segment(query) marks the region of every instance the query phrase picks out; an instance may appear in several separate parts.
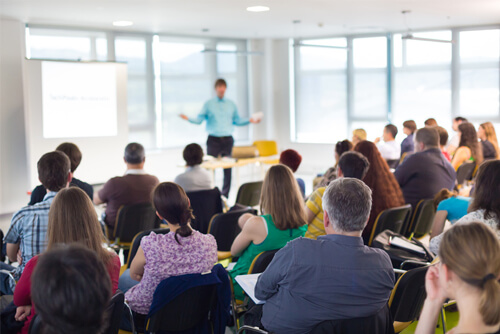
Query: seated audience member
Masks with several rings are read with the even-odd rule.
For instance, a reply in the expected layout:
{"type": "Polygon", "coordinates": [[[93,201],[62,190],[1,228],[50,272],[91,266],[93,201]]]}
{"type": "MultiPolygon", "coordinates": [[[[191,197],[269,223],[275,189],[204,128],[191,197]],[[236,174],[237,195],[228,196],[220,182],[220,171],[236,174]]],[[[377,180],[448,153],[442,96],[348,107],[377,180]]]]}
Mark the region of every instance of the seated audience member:
{"type": "Polygon", "coordinates": [[[490,159],[500,159],[500,152],[499,148],[496,134],[494,126],[491,122],[486,122],[479,125],[477,134],[479,139],[481,140],[482,148],[483,152],[483,156],[485,160],[490,159]]]}
{"type": "Polygon", "coordinates": [[[394,140],[398,132],[397,127],[391,124],[387,124],[384,129],[382,138],[383,142],[380,141],[380,138],[376,138],[375,143],[382,156],[386,160],[396,160],[400,159],[401,153],[401,146],[394,140]]]}
{"type": "Polygon", "coordinates": [[[322,321],[364,317],[373,315],[380,311],[387,303],[394,285],[394,275],[390,258],[383,250],[371,248],[363,245],[361,234],[368,220],[371,209],[372,190],[361,181],[351,178],[342,178],[331,182],[324,194],[325,219],[324,224],[327,235],[319,237],[315,240],[299,238],[290,242],[276,254],[270,265],[258,279],[255,289],[256,298],[264,301],[261,322],[266,329],[277,333],[300,334],[309,332],[322,321]]]}
{"type": "Polygon", "coordinates": [[[340,156],[344,153],[353,150],[353,144],[347,140],[343,140],[336,143],[334,153],[335,160],[336,162],[334,166],[328,169],[316,185],[315,184],[314,191],[320,187],[325,187],[332,181],[337,177],[337,168],[340,156]]]}
{"type": "Polygon", "coordinates": [[[103,333],[109,323],[107,316],[106,309],[112,295],[111,283],[105,266],[98,255],[89,249],[75,245],[70,245],[51,250],[41,256],[33,273],[32,296],[33,302],[37,307],[38,315],[41,319],[42,327],[41,333],[62,334],[74,334],[103,333]]]}
{"type": "MultiPolygon", "coordinates": [[[[114,293],[118,286],[118,281],[120,269],[120,259],[115,253],[107,250],[103,247],[104,239],[99,221],[96,212],[92,203],[84,191],[76,187],[72,187],[60,190],[54,199],[50,209],[48,226],[47,231],[47,238],[48,242],[47,249],[49,251],[61,244],[68,244],[77,243],[95,252],[100,260],[106,267],[109,277],[106,278],[106,282],[102,281],[105,285],[110,278],[112,287],[111,292],[114,293]]],[[[26,265],[24,270],[14,292],[14,303],[17,307],[16,318],[20,321],[26,319],[21,333],[28,333],[30,323],[35,313],[35,306],[31,297],[32,293],[31,288],[33,270],[36,270],[37,264],[44,255],[33,257],[26,265]]]]}
{"type": "Polygon", "coordinates": [[[152,175],[147,174],[144,170],[145,158],[145,151],[143,145],[136,143],[131,143],[126,146],[124,154],[124,160],[127,166],[127,170],[124,176],[115,177],[107,181],[102,188],[94,197],[94,203],[98,205],[103,203],[107,204],[105,212],[104,222],[110,228],[114,227],[118,209],[123,205],[129,205],[147,202],[151,202],[151,194],[153,189],[159,182],[158,178],[152,175]]]}
{"type": "Polygon", "coordinates": [[[249,214],[242,215],[239,220],[239,224],[242,229],[234,241],[231,248],[231,255],[239,257],[234,269],[230,272],[234,285],[235,298],[243,301],[243,293],[241,288],[234,280],[237,275],[247,274],[253,260],[260,252],[283,248],[288,241],[304,236],[307,229],[303,200],[299,188],[291,170],[283,165],[276,165],[269,168],[264,179],[261,195],[261,216],[256,216],[249,214]]]}
{"type": "Polygon", "coordinates": [[[373,197],[373,201],[368,222],[362,234],[365,244],[369,241],[374,222],[379,214],[384,210],[404,205],[405,204],[402,192],[394,176],[391,172],[387,163],[382,157],[374,143],[368,141],[364,141],[355,146],[354,150],[364,155],[369,161],[370,167],[366,175],[363,179],[364,183],[368,185],[372,191],[373,197]]]}
{"type": "MultiPolygon", "coordinates": [[[[307,238],[316,239],[318,236],[326,234],[324,227],[324,216],[322,202],[322,198],[326,187],[321,187],[314,191],[306,203],[305,212],[306,210],[306,219],[308,224],[308,228],[305,237],[307,238]]],[[[346,177],[354,178],[362,180],[367,173],[370,166],[368,159],[359,152],[350,151],[342,154],[338,161],[337,172],[337,178],[346,177]]]]}
{"type": "Polygon", "coordinates": [[[440,126],[436,126],[435,128],[437,129],[439,136],[439,145],[442,153],[449,162],[451,162],[451,158],[450,154],[446,151],[445,147],[448,141],[448,134],[447,130],[440,126]]]}
{"type": "MultiPolygon", "coordinates": [[[[66,142],[59,145],[56,149],[56,151],[60,151],[66,154],[70,160],[71,168],[71,172],[73,176],[69,186],[75,186],[85,191],[92,201],[93,198],[93,187],[89,184],[85,182],[79,180],[74,177],[74,173],[80,163],[82,159],[82,154],[78,147],[75,144],[66,142]]],[[[28,205],[33,205],[42,201],[47,193],[47,191],[43,185],[39,185],[32,191],[30,201],[28,205]]]]}
{"type": "MultiPolygon", "coordinates": [[[[447,144],[446,150],[451,155],[449,156],[453,156],[456,150],[459,146],[460,138],[458,134],[458,133],[454,134],[447,144]]],[[[458,132],[458,126],[463,123],[468,121],[466,120],[468,119],[461,117],[457,117],[453,119],[452,128],[455,132],[458,132]]]]}
{"type": "Polygon", "coordinates": [[[169,226],[170,230],[169,234],[157,234],[152,232],[141,240],[137,253],[132,261],[130,269],[126,270],[120,278],[119,289],[125,293],[125,297],[133,311],[142,315],[147,315],[153,300],[153,295],[157,287],[163,280],[172,276],[209,272],[217,261],[217,245],[214,237],[209,234],[203,234],[191,228],[190,222],[193,217],[188,197],[183,189],[175,183],[166,182],[160,184],[154,189],[153,198],[153,203],[159,217],[169,226]]]}
{"type": "MultiPolygon", "coordinates": [[[[44,154],[37,163],[38,175],[40,181],[48,192],[45,196],[43,201],[32,206],[26,206],[14,214],[11,223],[10,227],[4,238],[6,245],[7,256],[11,262],[18,262],[19,266],[16,268],[0,261],[0,269],[10,270],[17,281],[20,277],[26,264],[30,259],[44,251],[47,245],[46,234],[49,216],[49,209],[55,196],[61,189],[66,188],[71,180],[70,163],[69,158],[63,153],[59,151],[55,151],[44,154]]],[[[0,272],[0,291],[4,294],[12,294],[13,290],[10,284],[9,276],[0,272]]]]}
{"type": "Polygon", "coordinates": [[[466,215],[471,199],[470,197],[459,196],[454,192],[452,192],[447,189],[443,189],[434,196],[434,206],[436,209],[436,213],[431,230],[431,238],[432,238],[442,233],[447,219],[452,224],[456,223],[461,218],[466,215]]]}
{"type": "Polygon", "coordinates": [[[438,125],[437,121],[433,118],[428,118],[424,123],[425,126],[428,127],[438,126],[438,125]]]}
{"type": "Polygon", "coordinates": [[[403,141],[401,144],[401,155],[405,154],[403,153],[412,154],[414,151],[414,133],[417,129],[415,121],[411,120],[410,120],[403,122],[403,131],[407,136],[403,141]]]}
{"type": "Polygon", "coordinates": [[[460,140],[458,149],[456,150],[451,163],[453,167],[457,170],[464,162],[471,161],[476,162],[477,166],[482,163],[483,159],[482,147],[478,141],[477,135],[473,124],[467,122],[459,125],[458,130],[460,140]]]}
{"type": "Polygon", "coordinates": [[[473,222],[466,225],[457,225],[446,232],[439,249],[440,264],[429,268],[427,273],[425,282],[427,295],[418,323],[415,334],[426,334],[435,333],[437,320],[444,303],[447,299],[455,300],[460,314],[458,325],[448,333],[500,333],[500,285],[498,281],[500,274],[500,243],[490,228],[480,223],[473,222]]]}
{"type": "Polygon", "coordinates": [[[352,142],[353,146],[356,146],[356,144],[362,141],[367,140],[367,134],[365,130],[360,128],[358,129],[353,130],[352,142]]]}
{"type": "MultiPolygon", "coordinates": [[[[293,173],[295,173],[299,167],[302,160],[302,156],[296,151],[292,149],[288,149],[284,151],[280,154],[280,156],[279,163],[284,165],[290,168],[293,173]]],[[[300,190],[303,198],[305,198],[305,185],[304,180],[300,178],[296,178],[300,190]]]]}
{"type": "MultiPolygon", "coordinates": [[[[468,208],[469,213],[457,221],[455,224],[456,225],[472,222],[481,222],[491,227],[496,233],[500,240],[500,196],[497,195],[500,193],[500,160],[491,160],[483,163],[479,168],[476,178],[475,188],[472,195],[473,199],[468,208]]],[[[441,234],[430,240],[430,250],[436,254],[439,249],[439,245],[444,234],[441,234]]]]}
{"type": "Polygon", "coordinates": [[[403,192],[405,202],[411,204],[414,209],[419,200],[433,198],[437,192],[444,188],[451,190],[455,187],[456,172],[443,155],[439,147],[439,134],[436,128],[425,127],[417,130],[415,137],[415,153],[408,157],[396,170],[394,174],[403,192]]]}
{"type": "Polygon", "coordinates": [[[212,178],[209,172],[200,166],[203,159],[203,151],[200,145],[193,143],[188,145],[184,148],[183,155],[187,167],[186,171],[175,178],[174,182],[181,186],[186,192],[190,192],[213,189],[212,178]]]}

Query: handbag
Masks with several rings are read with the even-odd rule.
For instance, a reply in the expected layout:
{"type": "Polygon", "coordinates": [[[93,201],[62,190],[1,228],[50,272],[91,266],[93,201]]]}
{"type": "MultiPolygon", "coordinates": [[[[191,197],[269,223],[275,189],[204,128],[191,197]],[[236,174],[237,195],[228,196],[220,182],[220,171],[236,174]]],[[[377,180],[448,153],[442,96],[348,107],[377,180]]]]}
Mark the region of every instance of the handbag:
{"type": "MultiPolygon", "coordinates": [[[[403,263],[407,261],[418,262],[432,262],[436,256],[426,246],[416,239],[409,240],[402,235],[389,230],[385,230],[376,236],[372,243],[372,247],[382,249],[387,252],[392,262],[393,268],[400,268],[403,263]],[[418,253],[413,251],[391,245],[391,239],[396,237],[403,239],[403,240],[419,247],[423,250],[425,254],[418,253]]],[[[413,268],[404,268],[408,270],[413,268]]]]}

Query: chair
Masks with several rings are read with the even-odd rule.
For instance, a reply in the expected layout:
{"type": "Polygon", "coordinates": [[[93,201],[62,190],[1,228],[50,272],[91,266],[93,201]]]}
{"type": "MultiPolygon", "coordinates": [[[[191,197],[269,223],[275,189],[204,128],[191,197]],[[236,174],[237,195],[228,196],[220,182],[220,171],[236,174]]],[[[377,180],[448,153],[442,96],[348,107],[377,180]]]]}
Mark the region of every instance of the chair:
{"type": "Polygon", "coordinates": [[[191,225],[193,229],[197,230],[202,233],[207,234],[209,224],[213,215],[223,212],[222,203],[220,190],[217,187],[213,189],[191,192],[187,192],[195,218],[191,221],[191,225]]]}
{"type": "Polygon", "coordinates": [[[476,163],[474,162],[466,162],[459,166],[459,167],[456,174],[457,175],[456,180],[456,188],[459,189],[465,181],[471,181],[476,167],[476,163]]]}
{"type": "Polygon", "coordinates": [[[192,329],[205,319],[210,319],[210,312],[214,307],[217,302],[217,297],[216,293],[217,289],[216,285],[206,285],[204,286],[198,286],[187,290],[176,297],[157,312],[147,319],[146,326],[146,333],[155,333],[161,331],[180,332],[192,329]]]}
{"type": "Polygon", "coordinates": [[[410,223],[407,229],[402,234],[411,239],[412,237],[420,238],[429,233],[431,229],[436,211],[434,206],[433,199],[428,199],[424,200],[420,200],[417,204],[410,223]]]}
{"type": "Polygon", "coordinates": [[[269,265],[273,259],[275,255],[279,250],[280,249],[275,249],[277,250],[272,250],[259,253],[253,260],[249,268],[248,273],[248,274],[252,274],[263,273],[269,265]]]}
{"type": "Polygon", "coordinates": [[[120,323],[122,318],[124,307],[124,293],[118,290],[114,295],[113,295],[106,311],[109,315],[108,326],[107,330],[103,333],[110,334],[117,334],[119,331],[120,323]]]}
{"type": "Polygon", "coordinates": [[[377,217],[372,228],[371,234],[369,239],[368,246],[371,246],[374,238],[380,233],[385,230],[389,230],[399,234],[405,225],[407,219],[409,219],[410,215],[412,209],[410,204],[406,204],[406,205],[398,207],[387,209],[381,212],[377,217]]]}
{"type": "Polygon", "coordinates": [[[425,282],[425,278],[428,266],[407,271],[399,278],[391,294],[389,301],[389,306],[394,322],[394,329],[395,333],[399,333],[409,326],[419,316],[426,297],[425,282]]]}
{"type": "MultiPolygon", "coordinates": [[[[124,293],[118,290],[112,297],[106,311],[109,315],[108,324],[107,329],[102,333],[109,334],[116,334],[119,332],[119,328],[124,308],[124,293]]],[[[35,315],[32,320],[30,324],[29,330],[29,334],[38,334],[42,333],[43,324],[40,315],[35,315]]]]}
{"type": "Polygon", "coordinates": [[[394,329],[392,317],[388,306],[387,305],[374,315],[368,317],[336,320],[324,321],[314,327],[310,334],[332,334],[355,333],[389,334],[394,334],[394,329]]]}
{"type": "Polygon", "coordinates": [[[387,165],[388,163],[389,168],[396,169],[400,162],[400,159],[396,159],[390,160],[391,159],[386,159],[387,165]]]}
{"type": "Polygon", "coordinates": [[[161,222],[150,202],[144,203],[122,206],[121,206],[117,214],[114,230],[114,242],[110,246],[114,248],[125,249],[129,249],[134,236],[138,233],[142,231],[158,228],[161,222]]]}
{"type": "Polygon", "coordinates": [[[132,241],[130,251],[127,260],[125,264],[125,269],[129,269],[132,261],[134,258],[137,252],[141,242],[142,238],[148,235],[152,232],[154,232],[157,234],[166,234],[171,230],[167,228],[159,228],[157,229],[153,229],[147,230],[140,232],[136,235],[132,241]]]}
{"type": "Polygon", "coordinates": [[[259,156],[264,157],[276,155],[278,154],[278,146],[276,141],[266,140],[262,140],[258,141],[255,141],[253,144],[257,149],[259,153],[259,156]]]}
{"type": "Polygon", "coordinates": [[[237,195],[236,199],[236,203],[245,206],[253,207],[259,204],[260,200],[262,186],[263,182],[261,180],[256,182],[246,183],[240,186],[237,195]]]}
{"type": "Polygon", "coordinates": [[[208,233],[213,235],[217,242],[218,252],[230,252],[231,246],[235,238],[240,233],[241,229],[238,224],[238,220],[240,216],[246,213],[257,214],[256,210],[249,208],[248,209],[231,211],[226,213],[220,213],[213,216],[210,222],[208,229],[208,233]]]}
{"type": "Polygon", "coordinates": [[[3,262],[5,261],[6,257],[6,255],[3,250],[3,244],[4,234],[2,230],[0,229],[0,261],[3,262]]]}

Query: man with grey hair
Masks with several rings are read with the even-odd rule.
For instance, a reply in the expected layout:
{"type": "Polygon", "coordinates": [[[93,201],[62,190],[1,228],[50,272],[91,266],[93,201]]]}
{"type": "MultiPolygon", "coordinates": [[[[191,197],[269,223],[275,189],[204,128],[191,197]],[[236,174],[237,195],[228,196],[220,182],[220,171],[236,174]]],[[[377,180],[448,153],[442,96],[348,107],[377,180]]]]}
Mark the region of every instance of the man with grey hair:
{"type": "Polygon", "coordinates": [[[308,333],[321,321],[365,317],[377,314],[387,303],[394,285],[394,275],[390,258],[383,250],[371,248],[364,245],[361,235],[369,217],[372,201],[370,188],[360,180],[352,178],[342,178],[331,182],[323,195],[324,215],[324,225],[327,235],[319,236],[316,240],[301,238],[291,241],[277,253],[268,268],[259,278],[255,288],[255,294],[258,299],[265,301],[262,311],[261,323],[267,330],[278,333],[308,333]]]}
{"type": "Polygon", "coordinates": [[[145,159],[145,151],[143,145],[136,143],[129,143],[124,150],[124,159],[127,169],[124,176],[115,177],[108,180],[97,194],[94,194],[93,203],[97,205],[107,203],[105,214],[103,218],[104,222],[109,229],[113,230],[119,208],[124,205],[129,205],[147,202],[151,202],[151,196],[153,189],[160,183],[157,177],[146,173],[144,169],[145,159]]]}

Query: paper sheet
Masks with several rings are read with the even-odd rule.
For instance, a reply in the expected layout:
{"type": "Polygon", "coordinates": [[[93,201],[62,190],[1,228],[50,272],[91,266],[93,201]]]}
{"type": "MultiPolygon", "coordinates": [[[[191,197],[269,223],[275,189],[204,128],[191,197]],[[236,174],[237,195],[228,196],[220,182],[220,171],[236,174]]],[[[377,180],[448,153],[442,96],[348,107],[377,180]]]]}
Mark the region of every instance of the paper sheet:
{"type": "Polygon", "coordinates": [[[260,300],[255,297],[255,288],[258,278],[261,274],[259,273],[260,274],[240,275],[235,277],[236,282],[238,283],[245,292],[257,305],[259,304],[263,304],[266,302],[260,300]]]}

